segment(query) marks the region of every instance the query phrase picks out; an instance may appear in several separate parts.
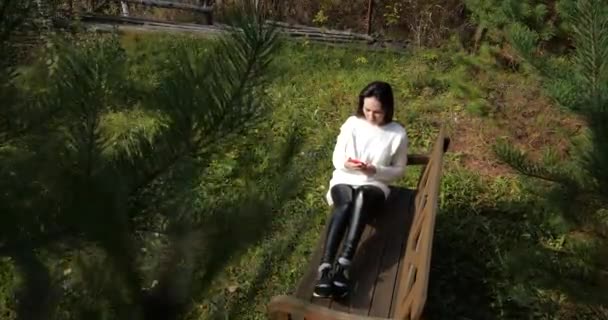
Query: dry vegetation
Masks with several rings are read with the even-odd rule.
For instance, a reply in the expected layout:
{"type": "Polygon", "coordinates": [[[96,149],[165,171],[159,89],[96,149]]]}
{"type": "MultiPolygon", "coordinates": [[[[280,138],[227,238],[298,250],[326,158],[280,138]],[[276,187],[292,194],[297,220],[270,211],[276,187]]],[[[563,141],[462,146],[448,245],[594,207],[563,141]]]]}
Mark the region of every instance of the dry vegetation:
{"type": "MultiPolygon", "coordinates": [[[[371,28],[373,34],[400,40],[406,40],[417,46],[436,46],[453,34],[455,29],[463,39],[471,39],[471,27],[467,21],[463,2],[459,0],[434,0],[430,1],[412,0],[403,1],[393,0],[374,2],[371,28]]],[[[363,33],[367,31],[368,0],[339,1],[335,0],[288,0],[284,1],[274,0],[260,0],[259,3],[270,19],[292,23],[317,26],[363,33]]],[[[146,7],[141,5],[130,4],[130,13],[135,16],[171,21],[204,23],[205,19],[201,15],[182,10],[178,10],[146,7]]],[[[120,14],[120,5],[115,2],[108,2],[100,0],[73,0],[69,1],[59,0],[62,10],[71,10],[75,12],[89,12],[95,9],[106,14],[120,14]]],[[[234,5],[235,0],[224,0],[214,3],[214,19],[220,22],[227,9],[234,5]]],[[[183,3],[200,4],[200,0],[182,0],[183,3]]]]}

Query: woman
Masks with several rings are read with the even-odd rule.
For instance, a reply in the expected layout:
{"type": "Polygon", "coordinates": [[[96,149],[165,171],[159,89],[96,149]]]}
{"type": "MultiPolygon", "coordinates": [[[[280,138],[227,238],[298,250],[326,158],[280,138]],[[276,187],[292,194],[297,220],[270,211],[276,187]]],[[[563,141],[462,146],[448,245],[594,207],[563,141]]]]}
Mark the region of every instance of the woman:
{"type": "Polygon", "coordinates": [[[327,195],[328,204],[333,206],[332,216],[330,220],[322,260],[318,269],[319,277],[313,293],[314,297],[345,296],[349,290],[348,271],[363,230],[367,218],[379,211],[390,193],[388,185],[403,175],[406,167],[408,142],[406,130],[399,124],[393,121],[394,100],[391,86],[387,82],[376,81],[367,85],[360,93],[356,115],[349,117],[341,127],[333,155],[334,170],[327,195]],[[340,257],[336,260],[338,245],[345,236],[340,257]]]}

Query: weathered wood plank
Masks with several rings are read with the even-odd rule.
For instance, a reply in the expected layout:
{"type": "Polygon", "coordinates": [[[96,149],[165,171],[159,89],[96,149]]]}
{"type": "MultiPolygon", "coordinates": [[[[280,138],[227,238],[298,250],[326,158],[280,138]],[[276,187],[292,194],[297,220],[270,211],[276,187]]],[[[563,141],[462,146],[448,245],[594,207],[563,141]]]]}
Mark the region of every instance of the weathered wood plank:
{"type": "Polygon", "coordinates": [[[336,34],[328,33],[323,33],[303,31],[293,30],[281,30],[282,33],[290,36],[295,38],[299,37],[306,38],[315,38],[328,39],[347,40],[353,42],[367,42],[367,40],[361,39],[355,37],[336,34]]]}
{"type": "Polygon", "coordinates": [[[398,318],[419,319],[424,309],[427,296],[432,248],[436,215],[438,210],[439,192],[442,172],[443,156],[446,151],[449,140],[445,135],[445,128],[442,127],[433,148],[430,159],[419,183],[416,201],[416,211],[414,221],[408,238],[402,265],[399,267],[400,273],[398,278],[397,293],[394,316],[398,318]]]}
{"type": "MultiPolygon", "coordinates": [[[[396,269],[395,280],[393,286],[394,286],[389,311],[389,318],[395,318],[394,316],[397,303],[398,305],[398,300],[401,281],[400,280],[402,276],[402,264],[406,253],[406,249],[408,245],[407,240],[408,242],[409,234],[408,234],[402,244],[401,248],[399,252],[398,264],[395,266],[397,270],[396,269]]],[[[410,209],[411,211],[411,218],[413,221],[416,210],[415,205],[415,200],[414,203],[410,209]]],[[[415,198],[415,194],[411,197],[415,198]]]]}
{"type": "MultiPolygon", "coordinates": [[[[350,305],[349,306],[350,296],[348,296],[340,299],[331,299],[330,303],[328,305],[324,304],[318,304],[326,306],[325,305],[329,308],[338,311],[342,312],[349,313],[350,305]]],[[[361,237],[361,241],[365,241],[370,235],[371,230],[370,229],[366,227],[363,232],[361,237]]],[[[343,242],[343,238],[340,244],[340,248],[342,248],[343,242]]],[[[337,256],[339,256],[341,252],[341,250],[340,249],[337,256]]],[[[349,231],[347,230],[346,229],[345,234],[349,231]]],[[[351,271],[351,277],[352,275],[352,269],[351,271]]]]}
{"type": "MultiPolygon", "coordinates": [[[[400,256],[401,244],[405,239],[404,229],[408,228],[406,221],[413,191],[399,188],[393,188],[392,196],[387,201],[386,210],[376,214],[365,230],[355,256],[351,273],[352,281],[352,291],[349,297],[342,300],[333,300],[330,305],[331,309],[358,315],[369,315],[373,297],[376,293],[379,297],[388,296],[388,301],[384,304],[385,310],[378,312],[388,315],[395,281],[396,269],[392,274],[393,280],[389,283],[384,283],[380,288],[376,288],[379,273],[382,269],[381,262],[384,261],[387,265],[383,268],[388,269],[390,263],[397,264],[400,256]],[[384,255],[389,252],[383,249],[390,242],[396,242],[395,246],[390,248],[392,256],[387,260],[384,255]]],[[[382,308],[382,303],[375,308],[382,308]]],[[[410,220],[413,213],[409,213],[410,220]]]]}
{"type": "Polygon", "coordinates": [[[282,296],[276,296],[271,299],[268,309],[269,318],[272,320],[279,319],[282,314],[295,314],[302,315],[307,320],[326,320],[330,319],[337,320],[352,320],[356,319],[375,320],[386,320],[385,318],[369,317],[363,317],[333,310],[304,301],[291,296],[280,295],[282,296]]]}
{"type": "Polygon", "coordinates": [[[339,34],[356,37],[362,39],[370,41],[374,41],[374,38],[372,36],[360,33],[356,33],[349,31],[329,29],[321,28],[310,26],[298,24],[292,24],[278,21],[266,20],[265,23],[287,29],[304,30],[320,32],[328,33],[339,34]]]}
{"type": "Polygon", "coordinates": [[[351,39],[355,41],[357,40],[367,42],[375,41],[372,39],[367,39],[359,37],[352,35],[339,33],[332,30],[310,30],[306,29],[284,28],[278,27],[278,29],[285,33],[298,34],[298,33],[302,34],[311,35],[326,36],[330,36],[338,38],[351,39]]]}
{"type": "Polygon", "coordinates": [[[340,43],[345,44],[364,43],[363,41],[354,39],[348,39],[330,36],[324,36],[310,35],[299,33],[287,33],[283,32],[280,36],[291,38],[295,40],[306,40],[320,42],[340,43]]]}
{"type": "Polygon", "coordinates": [[[410,191],[397,195],[394,205],[396,211],[386,244],[385,251],[380,267],[380,272],[377,277],[373,296],[369,313],[370,316],[383,317],[389,318],[394,295],[400,261],[403,255],[403,250],[408,234],[405,230],[409,230],[413,217],[413,204],[414,192],[410,191]]]}
{"type": "Polygon", "coordinates": [[[212,25],[206,25],[182,22],[173,22],[147,18],[133,17],[123,17],[103,15],[98,14],[92,15],[88,15],[84,14],[80,19],[85,22],[110,22],[120,24],[130,24],[146,26],[158,26],[170,28],[181,28],[196,31],[206,32],[210,30],[226,31],[226,26],[220,24],[212,25]]]}
{"type": "MultiPolygon", "coordinates": [[[[361,252],[366,250],[362,250],[362,244],[367,243],[370,237],[374,236],[375,229],[368,224],[363,231],[358,247],[356,250],[355,257],[351,268],[350,275],[352,279],[352,284],[351,282],[352,289],[350,295],[342,299],[338,300],[332,300],[331,308],[337,311],[347,312],[351,312],[351,308],[353,296],[356,295],[357,288],[358,276],[361,272],[360,263],[361,259],[355,258],[359,256],[364,256],[367,254],[361,252]]],[[[372,219],[372,226],[374,223],[372,219]]]]}
{"type": "Polygon", "coordinates": [[[114,0],[116,1],[137,4],[155,7],[170,9],[177,9],[191,11],[208,14],[213,12],[213,6],[200,6],[191,4],[175,2],[160,0],[114,0]]]}
{"type": "Polygon", "coordinates": [[[370,230],[369,236],[360,245],[353,261],[352,278],[352,286],[350,298],[348,302],[350,314],[363,315],[367,316],[380,262],[383,253],[384,242],[387,224],[391,211],[390,203],[388,203],[386,209],[381,212],[376,213],[373,220],[366,228],[370,230]]]}

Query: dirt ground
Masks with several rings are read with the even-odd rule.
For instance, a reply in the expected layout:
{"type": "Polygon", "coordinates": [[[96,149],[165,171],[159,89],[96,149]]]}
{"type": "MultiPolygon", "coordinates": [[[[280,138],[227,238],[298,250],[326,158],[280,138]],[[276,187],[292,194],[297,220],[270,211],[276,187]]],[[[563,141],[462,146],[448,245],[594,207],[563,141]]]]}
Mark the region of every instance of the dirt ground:
{"type": "Polygon", "coordinates": [[[583,130],[583,121],[573,114],[557,107],[555,102],[542,93],[540,88],[516,82],[515,78],[502,80],[499,88],[494,88],[490,102],[495,108],[488,117],[481,117],[463,114],[455,121],[452,142],[450,150],[460,154],[461,163],[467,168],[488,176],[511,174],[515,172],[510,167],[499,161],[492,150],[492,147],[498,139],[505,139],[528,154],[531,159],[539,160],[549,146],[556,152],[560,159],[564,159],[568,157],[571,151],[571,146],[568,138],[578,134],[583,130]]]}

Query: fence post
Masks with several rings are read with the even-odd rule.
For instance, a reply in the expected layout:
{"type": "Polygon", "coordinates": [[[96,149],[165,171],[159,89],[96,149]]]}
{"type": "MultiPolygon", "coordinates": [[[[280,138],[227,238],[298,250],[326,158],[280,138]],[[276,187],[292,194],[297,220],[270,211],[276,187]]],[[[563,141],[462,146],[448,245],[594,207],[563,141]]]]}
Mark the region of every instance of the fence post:
{"type": "Polygon", "coordinates": [[[372,22],[373,12],[374,0],[369,0],[368,3],[367,23],[367,31],[366,29],[367,35],[370,35],[372,31],[372,22]]]}

